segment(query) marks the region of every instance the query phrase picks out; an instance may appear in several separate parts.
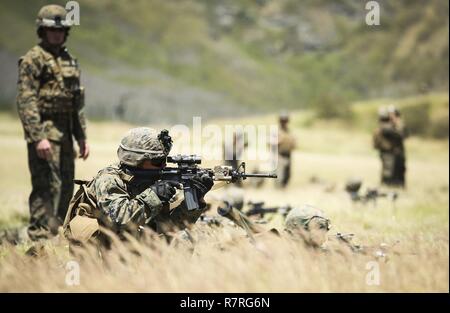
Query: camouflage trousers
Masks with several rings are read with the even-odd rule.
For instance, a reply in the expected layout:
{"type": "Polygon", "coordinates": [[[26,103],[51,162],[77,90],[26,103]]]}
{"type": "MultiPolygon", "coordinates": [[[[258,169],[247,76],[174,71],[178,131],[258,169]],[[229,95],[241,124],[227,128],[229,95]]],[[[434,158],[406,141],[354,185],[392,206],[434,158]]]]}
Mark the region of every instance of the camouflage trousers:
{"type": "Polygon", "coordinates": [[[52,156],[50,161],[39,158],[35,148],[35,144],[28,144],[28,164],[31,175],[32,191],[29,197],[30,223],[28,227],[28,236],[33,240],[50,237],[58,233],[58,228],[64,220],[73,191],[74,187],[73,181],[74,177],[74,159],[75,155],[72,140],[64,140],[60,142],[55,142],[51,141],[52,156]]]}
{"type": "Polygon", "coordinates": [[[277,172],[277,178],[275,182],[277,188],[285,188],[288,183],[290,179],[291,175],[291,158],[290,156],[278,155],[277,172]]]}
{"type": "Polygon", "coordinates": [[[405,187],[405,182],[406,164],[405,166],[406,161],[405,156],[402,154],[395,156],[394,174],[393,177],[394,184],[403,187],[405,187]]]}
{"type": "Polygon", "coordinates": [[[405,174],[406,170],[405,163],[405,158],[403,154],[385,153],[381,153],[380,156],[382,164],[382,168],[381,181],[383,184],[395,186],[405,186],[405,174]]]}

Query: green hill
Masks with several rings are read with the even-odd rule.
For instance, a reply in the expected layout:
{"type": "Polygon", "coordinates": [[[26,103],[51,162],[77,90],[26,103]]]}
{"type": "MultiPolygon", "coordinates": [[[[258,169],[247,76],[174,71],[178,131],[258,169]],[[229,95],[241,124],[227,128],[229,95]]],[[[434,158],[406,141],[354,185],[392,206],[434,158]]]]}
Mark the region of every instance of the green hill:
{"type": "MultiPolygon", "coordinates": [[[[381,1],[381,26],[369,26],[365,24],[365,2],[357,0],[327,1],[308,0],[252,1],[248,0],[226,1],[211,0],[147,1],[85,1],[79,1],[81,9],[81,24],[71,30],[68,46],[80,61],[88,94],[88,112],[91,117],[104,118],[118,118],[118,107],[126,107],[123,119],[136,122],[150,122],[158,120],[177,122],[190,120],[193,114],[208,117],[275,111],[280,109],[317,108],[330,115],[340,115],[350,101],[378,97],[400,97],[436,91],[448,92],[448,0],[415,1],[381,1]]],[[[0,56],[3,76],[0,80],[0,101],[4,107],[12,107],[16,77],[16,60],[36,42],[34,21],[38,8],[47,1],[5,0],[0,5],[0,56]]]]}

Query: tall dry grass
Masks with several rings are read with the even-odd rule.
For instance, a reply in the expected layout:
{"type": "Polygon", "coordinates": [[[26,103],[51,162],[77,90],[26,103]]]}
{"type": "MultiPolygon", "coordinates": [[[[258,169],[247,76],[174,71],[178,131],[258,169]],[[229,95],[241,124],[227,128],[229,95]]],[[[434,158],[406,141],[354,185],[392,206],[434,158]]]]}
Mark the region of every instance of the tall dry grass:
{"type": "Polygon", "coordinates": [[[435,291],[441,292],[448,291],[448,245],[447,234],[411,236],[401,243],[401,248],[392,248],[386,258],[377,259],[370,255],[354,254],[343,248],[326,253],[306,247],[298,242],[269,235],[252,245],[239,230],[225,228],[212,230],[199,229],[193,233],[197,241],[194,248],[180,244],[175,247],[155,238],[152,247],[136,243],[132,246],[118,242],[111,251],[106,251],[100,259],[94,249],[86,249],[75,257],[68,254],[62,243],[47,243],[42,256],[38,258],[26,257],[12,248],[4,252],[0,274],[0,291],[62,291],[197,292],[356,292],[401,291],[412,292],[435,291]],[[72,286],[66,283],[73,273],[69,261],[77,260],[80,267],[79,285],[72,286]],[[371,284],[370,279],[374,262],[379,269],[379,284],[371,284]],[[139,257],[130,249],[139,251],[139,257]]]}

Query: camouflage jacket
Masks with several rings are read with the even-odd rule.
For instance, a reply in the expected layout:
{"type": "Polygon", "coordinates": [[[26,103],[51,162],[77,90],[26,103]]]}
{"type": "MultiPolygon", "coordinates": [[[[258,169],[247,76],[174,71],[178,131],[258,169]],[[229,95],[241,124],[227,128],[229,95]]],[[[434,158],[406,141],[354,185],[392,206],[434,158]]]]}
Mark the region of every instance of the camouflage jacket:
{"type": "Polygon", "coordinates": [[[288,129],[282,129],[280,126],[278,133],[278,153],[281,155],[290,156],[291,152],[296,148],[296,141],[294,137],[288,129]]]}
{"type": "Polygon", "coordinates": [[[135,228],[135,226],[142,226],[147,225],[158,231],[160,230],[162,224],[166,223],[179,228],[184,228],[186,224],[194,223],[200,216],[203,210],[192,211],[188,211],[183,201],[171,211],[169,211],[169,205],[164,205],[155,193],[150,187],[153,183],[148,181],[144,182],[135,181],[132,175],[128,174],[126,170],[118,163],[109,166],[101,170],[89,184],[89,194],[93,196],[93,199],[102,216],[108,219],[108,223],[102,223],[108,225],[110,221],[119,228],[135,228]]]}
{"type": "Polygon", "coordinates": [[[58,55],[54,55],[47,50],[43,44],[38,44],[26,53],[19,61],[18,91],[16,101],[18,112],[24,128],[25,138],[28,143],[36,142],[46,138],[55,141],[70,139],[72,135],[78,140],[86,139],[86,120],[83,112],[84,102],[84,88],[80,86],[80,72],[77,61],[69,54],[66,48],[62,47],[58,55]]]}
{"type": "Polygon", "coordinates": [[[373,140],[374,148],[378,150],[382,153],[404,154],[404,147],[403,140],[404,138],[403,131],[398,130],[391,122],[382,122],[379,126],[375,131],[373,136],[373,140]]]}

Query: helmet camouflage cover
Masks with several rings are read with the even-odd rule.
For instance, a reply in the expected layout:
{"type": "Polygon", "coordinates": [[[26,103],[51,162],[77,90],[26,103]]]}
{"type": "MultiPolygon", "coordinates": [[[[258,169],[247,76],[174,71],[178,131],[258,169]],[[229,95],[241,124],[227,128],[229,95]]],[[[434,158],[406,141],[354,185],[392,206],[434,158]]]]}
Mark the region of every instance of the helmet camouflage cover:
{"type": "Polygon", "coordinates": [[[302,205],[302,206],[294,208],[290,211],[286,218],[285,225],[286,230],[290,231],[294,231],[300,228],[305,230],[309,230],[309,224],[313,221],[325,230],[329,230],[330,226],[330,222],[328,218],[325,217],[324,213],[320,210],[312,206],[308,205],[302,205]]]}
{"type": "Polygon", "coordinates": [[[144,127],[140,127],[129,130],[122,139],[117,152],[119,160],[123,163],[130,166],[137,167],[145,160],[153,160],[166,158],[170,151],[172,146],[172,141],[167,130],[163,130],[159,134],[150,128],[144,127]]]}
{"type": "Polygon", "coordinates": [[[279,121],[281,122],[285,122],[289,121],[289,115],[287,111],[282,111],[281,113],[280,111],[279,117],[279,121]]]}
{"type": "Polygon", "coordinates": [[[362,180],[358,178],[352,178],[348,180],[345,186],[345,188],[347,192],[358,192],[360,189],[362,185],[362,180]]]}
{"type": "Polygon", "coordinates": [[[65,8],[59,5],[45,5],[39,10],[36,21],[36,25],[39,29],[41,27],[54,28],[70,28],[71,22],[66,19],[67,12],[65,8]]]}
{"type": "Polygon", "coordinates": [[[394,105],[393,104],[389,105],[387,109],[388,113],[393,114],[396,116],[400,116],[400,112],[398,108],[394,105]]]}
{"type": "Polygon", "coordinates": [[[383,107],[378,110],[378,115],[379,121],[388,121],[389,119],[389,112],[387,108],[383,107]]]}

